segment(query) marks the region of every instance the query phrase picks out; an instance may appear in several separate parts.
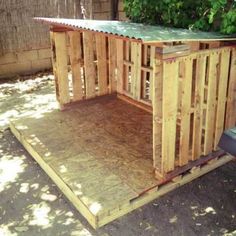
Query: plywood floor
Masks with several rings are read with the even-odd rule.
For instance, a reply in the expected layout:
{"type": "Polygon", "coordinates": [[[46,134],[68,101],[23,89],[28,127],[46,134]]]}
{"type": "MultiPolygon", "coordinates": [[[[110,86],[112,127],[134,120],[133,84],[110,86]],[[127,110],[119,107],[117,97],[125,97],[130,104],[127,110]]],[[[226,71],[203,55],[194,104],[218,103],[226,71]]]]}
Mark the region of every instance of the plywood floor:
{"type": "Polygon", "coordinates": [[[59,111],[47,112],[40,116],[28,116],[11,122],[10,127],[12,132],[67,197],[95,229],[145,204],[166,193],[230,161],[233,157],[227,155],[184,176],[157,188],[158,183],[154,176],[152,165],[152,119],[151,114],[129,104],[112,96],[107,96],[81,103],[63,112],[59,111]]]}
{"type": "Polygon", "coordinates": [[[69,187],[77,197],[79,197],[86,207],[91,210],[94,214],[99,215],[113,209],[115,205],[124,204],[135,198],[148,189],[154,187],[157,183],[154,177],[152,165],[152,118],[150,114],[123,101],[113,97],[105,97],[80,104],[64,112],[56,111],[49,113],[45,113],[41,118],[28,117],[12,122],[14,126],[34,149],[43,159],[69,187]]]}

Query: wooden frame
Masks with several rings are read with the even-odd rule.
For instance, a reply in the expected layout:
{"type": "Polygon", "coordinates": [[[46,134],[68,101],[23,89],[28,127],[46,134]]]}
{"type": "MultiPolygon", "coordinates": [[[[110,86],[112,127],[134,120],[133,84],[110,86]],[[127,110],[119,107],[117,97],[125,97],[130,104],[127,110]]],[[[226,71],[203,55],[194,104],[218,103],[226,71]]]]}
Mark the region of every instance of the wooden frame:
{"type": "Polygon", "coordinates": [[[229,128],[235,125],[236,115],[235,89],[236,67],[236,49],[232,46],[224,47],[222,42],[202,42],[196,43],[186,42],[154,44],[149,45],[120,38],[114,38],[107,35],[86,31],[68,31],[66,32],[52,32],[51,37],[53,53],[53,62],[56,81],[57,97],[62,109],[73,101],[83,100],[106,94],[117,93],[119,97],[153,113],[153,164],[157,178],[163,178],[166,174],[199,158],[203,155],[207,155],[216,149],[221,134],[225,128],[229,128]],[[71,65],[73,86],[69,92],[68,69],[71,65]],[[71,58],[68,64],[67,57],[71,58]],[[72,96],[69,95],[72,90],[72,96]]]}

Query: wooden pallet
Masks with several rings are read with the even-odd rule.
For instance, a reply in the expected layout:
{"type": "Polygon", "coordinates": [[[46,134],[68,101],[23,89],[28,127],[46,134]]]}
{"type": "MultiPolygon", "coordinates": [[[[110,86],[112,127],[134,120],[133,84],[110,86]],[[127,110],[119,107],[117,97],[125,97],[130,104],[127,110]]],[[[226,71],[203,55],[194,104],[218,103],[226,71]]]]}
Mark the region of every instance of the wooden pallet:
{"type": "Polygon", "coordinates": [[[180,42],[164,42],[160,44],[148,44],[120,38],[115,38],[108,35],[84,30],[73,31],[63,29],[51,31],[52,57],[56,86],[57,99],[62,110],[74,103],[101,96],[116,93],[123,99],[153,114],[153,138],[153,164],[157,176],[163,177],[180,166],[182,167],[217,150],[217,145],[223,130],[235,126],[236,118],[236,98],[235,94],[236,80],[236,48],[232,45],[225,46],[219,42],[180,42]],[[70,68],[73,76],[68,76],[70,68]]]}
{"type": "Polygon", "coordinates": [[[152,125],[152,115],[113,96],[106,96],[99,99],[84,102],[64,112],[56,111],[42,114],[41,118],[25,117],[11,122],[10,127],[12,132],[32,156],[50,177],[65,195],[94,228],[98,228],[139,207],[157,198],[230,161],[234,158],[228,155],[218,156],[211,160],[186,171],[165,181],[159,181],[155,178],[152,163],[152,145],[151,141],[152,125]]]}

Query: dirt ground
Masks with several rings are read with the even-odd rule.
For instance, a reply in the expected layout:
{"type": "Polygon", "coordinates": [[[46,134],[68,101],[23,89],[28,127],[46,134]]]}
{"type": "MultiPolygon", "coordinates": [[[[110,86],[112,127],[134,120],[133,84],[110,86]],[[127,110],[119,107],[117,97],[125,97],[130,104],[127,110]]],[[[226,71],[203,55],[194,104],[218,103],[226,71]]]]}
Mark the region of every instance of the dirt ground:
{"type": "Polygon", "coordinates": [[[0,235],[19,235],[28,236],[41,235],[45,236],[70,235],[83,236],[102,235],[121,236],[156,235],[173,236],[184,235],[188,236],[197,235],[236,235],[236,162],[233,161],[202,177],[158,199],[103,227],[96,231],[92,229],[86,221],[62,194],[51,180],[24,149],[8,129],[9,119],[23,116],[30,113],[35,113],[58,108],[55,100],[53,76],[45,73],[29,77],[20,77],[12,81],[2,81],[0,85],[0,235]]]}

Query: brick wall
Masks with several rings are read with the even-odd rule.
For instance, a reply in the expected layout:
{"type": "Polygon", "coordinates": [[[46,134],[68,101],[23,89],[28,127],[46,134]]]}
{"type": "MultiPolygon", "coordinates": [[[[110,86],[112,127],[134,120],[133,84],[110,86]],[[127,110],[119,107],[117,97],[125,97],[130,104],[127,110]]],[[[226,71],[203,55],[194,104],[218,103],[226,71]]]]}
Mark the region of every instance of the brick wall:
{"type": "MultiPolygon", "coordinates": [[[[18,74],[29,74],[48,69],[52,68],[50,56],[51,56],[49,45],[48,44],[47,48],[37,49],[23,50],[25,51],[19,50],[14,51],[16,52],[11,52],[7,53],[0,57],[0,78],[12,77],[18,74]]],[[[111,12],[111,0],[94,0],[93,7],[93,19],[104,20],[110,20],[112,15],[111,12]]],[[[126,20],[125,14],[123,10],[123,1],[119,0],[118,11],[119,9],[118,16],[118,20],[126,20]]],[[[49,32],[48,35],[49,37],[49,32]]]]}
{"type": "Polygon", "coordinates": [[[43,49],[31,50],[19,52],[12,53],[8,53],[0,57],[0,78],[12,77],[18,74],[29,74],[51,68],[51,52],[49,48],[45,48],[43,49]]]}

